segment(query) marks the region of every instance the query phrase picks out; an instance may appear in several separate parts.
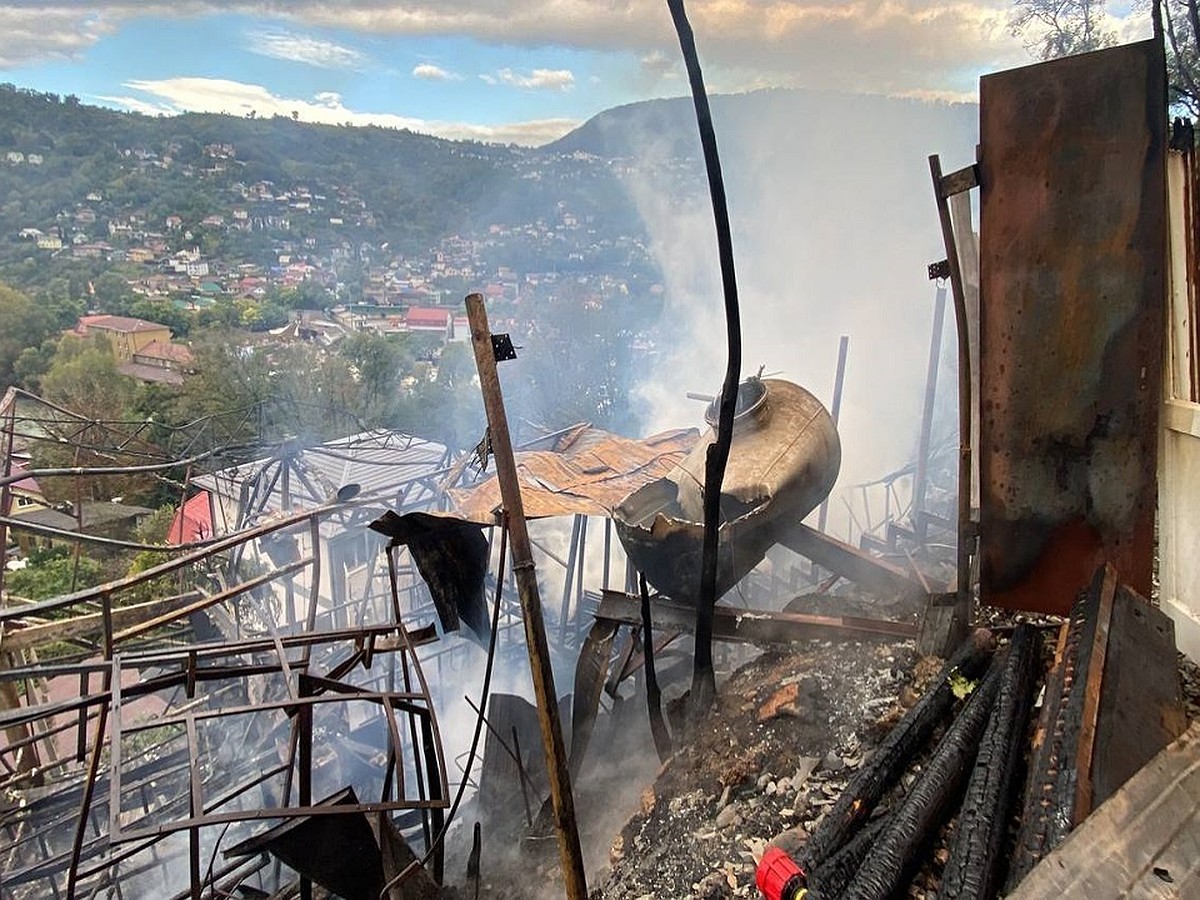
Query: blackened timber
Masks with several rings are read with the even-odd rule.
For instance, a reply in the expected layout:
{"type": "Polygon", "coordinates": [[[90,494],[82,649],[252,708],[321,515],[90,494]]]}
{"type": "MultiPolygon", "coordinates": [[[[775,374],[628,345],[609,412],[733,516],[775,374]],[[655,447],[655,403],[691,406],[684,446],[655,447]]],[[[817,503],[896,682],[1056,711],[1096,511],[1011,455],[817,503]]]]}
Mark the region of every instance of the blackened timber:
{"type": "Polygon", "coordinates": [[[802,866],[810,871],[844,846],[870,815],[883,796],[899,778],[910,759],[926,745],[934,729],[951,711],[956,701],[950,678],[956,675],[969,679],[980,675],[991,658],[995,639],[986,629],[979,629],[971,634],[944,666],[937,680],[882,741],[870,761],[857,772],[839,798],[827,812],[802,853],[802,866]]]}
{"type": "Polygon", "coordinates": [[[885,597],[900,596],[909,599],[923,599],[925,594],[921,585],[910,577],[900,568],[800,523],[795,524],[781,531],[777,542],[807,558],[823,569],[839,574],[868,591],[885,597]]]}
{"type": "Polygon", "coordinates": [[[938,193],[943,198],[948,198],[956,194],[967,191],[979,185],[979,173],[977,164],[972,164],[954,172],[942,175],[938,181],[938,193]]]}
{"type": "MultiPolygon", "coordinates": [[[[716,640],[762,643],[786,643],[817,637],[829,638],[834,637],[861,639],[876,637],[891,639],[916,637],[916,627],[907,623],[846,616],[824,616],[794,613],[757,611],[716,606],[712,634],[716,640]]],[[[597,620],[610,620],[632,625],[641,625],[640,603],[638,599],[622,592],[604,590],[596,616],[597,620]]],[[[694,607],[657,595],[652,601],[655,625],[661,629],[691,631],[694,624],[694,607]]]]}
{"type": "Polygon", "coordinates": [[[861,830],[835,854],[823,861],[809,874],[808,881],[811,896],[826,898],[840,897],[856,875],[865,857],[888,823],[889,816],[883,815],[865,824],[861,830]]]}
{"type": "Polygon", "coordinates": [[[949,815],[966,779],[981,736],[988,723],[1000,682],[1000,668],[994,664],[972,693],[962,712],[947,731],[932,758],[868,854],[842,900],[885,900],[896,892],[912,869],[922,846],[926,845],[949,815]]]}
{"type": "Polygon", "coordinates": [[[954,838],[943,874],[939,897],[945,900],[984,900],[995,895],[1002,851],[1017,788],[1014,782],[1022,757],[1033,690],[1036,685],[1041,645],[1040,634],[1029,624],[1020,624],[1014,633],[1005,658],[995,709],[982,738],[976,762],[956,824],[954,838]]]}
{"type": "Polygon", "coordinates": [[[1103,594],[1108,594],[1110,601],[1106,604],[1111,611],[1111,592],[1116,585],[1103,567],[1095,573],[1091,586],[1079,593],[1068,623],[1062,628],[1054,666],[1046,680],[1045,699],[1034,736],[1032,759],[1026,785],[1019,831],[1006,886],[1007,893],[1045,856],[1060,844],[1074,826],[1079,773],[1076,767],[1085,708],[1085,691],[1077,688],[1086,681],[1103,594]]]}
{"type": "Polygon", "coordinates": [[[572,778],[578,778],[597,715],[612,655],[612,649],[619,623],[609,620],[596,620],[583,642],[575,668],[572,708],[571,746],[568,765],[572,778]]]}
{"type": "Polygon", "coordinates": [[[660,762],[665,762],[673,753],[671,738],[662,712],[661,701],[661,692],[658,684],[654,661],[654,646],[652,628],[650,599],[645,575],[639,572],[639,582],[641,606],[643,648],[648,715],[653,740],[660,762]]]}

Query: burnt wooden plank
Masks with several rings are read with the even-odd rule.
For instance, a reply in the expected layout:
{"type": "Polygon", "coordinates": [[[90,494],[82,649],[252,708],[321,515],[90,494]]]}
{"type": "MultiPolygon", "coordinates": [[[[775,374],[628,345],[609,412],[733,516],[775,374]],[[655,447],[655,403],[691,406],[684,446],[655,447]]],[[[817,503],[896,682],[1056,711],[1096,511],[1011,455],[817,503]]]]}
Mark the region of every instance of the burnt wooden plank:
{"type": "Polygon", "coordinates": [[[920,584],[908,576],[904,570],[885,561],[800,523],[797,523],[779,532],[778,543],[805,557],[823,569],[837,573],[868,591],[884,596],[897,596],[913,599],[924,598],[925,592],[920,584]]]}
{"type": "Polygon", "coordinates": [[[1061,900],[1112,900],[1129,897],[1183,897],[1196,896],[1186,888],[1197,885],[1196,866],[1200,856],[1195,847],[1200,826],[1200,723],[1194,723],[1181,737],[1166,748],[1115,793],[1007,895],[1010,900],[1039,900],[1048,896],[1061,900]],[[1173,884],[1155,873],[1155,868],[1165,870],[1173,884]]]}
{"type": "Polygon", "coordinates": [[[1187,725],[1182,705],[1172,619],[1127,588],[1120,587],[1114,598],[1091,767],[1092,803],[1097,806],[1113,794],[1160,751],[1178,737],[1187,725]]]}
{"type": "MultiPolygon", "coordinates": [[[[718,605],[715,609],[713,637],[718,640],[758,643],[787,643],[803,639],[836,637],[858,639],[883,638],[916,638],[917,628],[909,623],[844,616],[826,616],[729,608],[718,605]]],[[[653,600],[652,609],[654,628],[691,632],[695,626],[695,608],[657,595],[653,600]]],[[[634,596],[610,590],[604,592],[595,618],[629,624],[641,624],[640,600],[634,596]]]]}

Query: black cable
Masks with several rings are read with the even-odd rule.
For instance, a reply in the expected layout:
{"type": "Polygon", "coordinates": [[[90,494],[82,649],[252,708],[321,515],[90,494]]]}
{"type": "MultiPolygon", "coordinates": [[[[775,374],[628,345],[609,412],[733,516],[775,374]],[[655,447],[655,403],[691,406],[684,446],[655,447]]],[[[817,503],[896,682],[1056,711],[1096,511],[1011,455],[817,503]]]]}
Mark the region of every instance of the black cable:
{"type": "Polygon", "coordinates": [[[714,127],[693,33],[685,12],[683,0],[667,0],[688,72],[706,168],[714,216],[722,281],[727,330],[728,359],[719,408],[717,439],[707,450],[705,467],[704,520],[700,588],[698,601],[691,706],[694,720],[706,713],[716,695],[712,656],[713,610],[716,600],[717,555],[720,493],[731,444],[741,365],[741,329],[730,222],[714,127]]]}

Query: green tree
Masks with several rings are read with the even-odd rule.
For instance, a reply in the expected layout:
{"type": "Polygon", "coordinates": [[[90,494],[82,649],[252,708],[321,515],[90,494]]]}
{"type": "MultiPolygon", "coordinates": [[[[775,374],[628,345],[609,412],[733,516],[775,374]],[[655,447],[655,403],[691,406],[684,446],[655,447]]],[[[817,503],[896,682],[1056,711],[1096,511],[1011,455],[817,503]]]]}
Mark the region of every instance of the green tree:
{"type": "Polygon", "coordinates": [[[55,357],[42,381],[43,393],[46,399],[94,420],[117,420],[126,416],[137,390],[137,381],[118,372],[116,361],[103,336],[82,339],[68,335],[60,341],[55,357]]]}
{"type": "Polygon", "coordinates": [[[1014,34],[1024,39],[1029,50],[1044,60],[1100,49],[1115,42],[1115,33],[1104,25],[1104,0],[1015,0],[1010,25],[1014,34]]]}
{"type": "Polygon", "coordinates": [[[0,390],[17,382],[15,367],[18,359],[27,348],[39,346],[53,332],[55,325],[52,315],[43,307],[35,303],[24,294],[0,282],[0,390]]]}
{"type": "Polygon", "coordinates": [[[256,348],[242,348],[241,332],[225,329],[209,329],[199,337],[193,347],[193,371],[181,387],[171,410],[173,420],[179,422],[207,422],[205,445],[209,447],[232,443],[243,443],[259,439],[261,411],[272,395],[271,364],[266,352],[256,348]]]}
{"type": "Polygon", "coordinates": [[[36,601],[55,597],[102,583],[104,579],[103,568],[97,561],[84,556],[80,556],[77,567],[74,557],[61,548],[33,555],[25,568],[9,573],[6,577],[6,588],[13,595],[36,601]]]}
{"type": "Polygon", "coordinates": [[[135,297],[125,277],[114,271],[106,271],[94,279],[91,283],[94,304],[96,308],[110,314],[119,315],[128,315],[135,300],[135,297]]]}
{"type": "Polygon", "coordinates": [[[386,411],[395,407],[401,376],[410,370],[415,359],[405,341],[366,332],[359,332],[347,336],[338,346],[338,353],[352,368],[352,373],[360,388],[360,408],[355,411],[367,422],[376,422],[386,417],[386,411]]]}
{"type": "MultiPolygon", "coordinates": [[[[131,410],[138,391],[138,382],[120,373],[106,340],[97,334],[85,339],[68,335],[61,339],[53,360],[41,383],[41,395],[49,401],[76,414],[78,419],[62,419],[64,434],[68,429],[72,436],[70,443],[41,441],[34,446],[35,462],[40,466],[92,466],[130,464],[134,459],[119,450],[121,427],[133,414],[131,410]]],[[[140,497],[147,486],[146,480],[131,476],[101,476],[81,478],[84,499],[106,500],[116,496],[140,497]]],[[[76,497],[73,481],[56,479],[42,487],[52,499],[74,501],[76,497]]]]}
{"type": "Polygon", "coordinates": [[[34,394],[41,392],[41,381],[52,365],[58,348],[58,341],[52,337],[47,337],[39,345],[26,347],[19,355],[13,365],[13,382],[34,394]]]}
{"type": "Polygon", "coordinates": [[[1166,45],[1167,65],[1171,106],[1185,109],[1192,118],[1200,118],[1200,6],[1196,0],[1167,0],[1162,5],[1163,28],[1166,45]]]}

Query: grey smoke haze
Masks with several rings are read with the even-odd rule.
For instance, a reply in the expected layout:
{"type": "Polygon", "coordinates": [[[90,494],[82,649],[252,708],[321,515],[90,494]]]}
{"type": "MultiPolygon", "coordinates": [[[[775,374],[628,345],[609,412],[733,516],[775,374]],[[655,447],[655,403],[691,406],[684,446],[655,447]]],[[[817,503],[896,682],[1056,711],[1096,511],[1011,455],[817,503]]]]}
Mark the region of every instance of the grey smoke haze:
{"type": "MultiPolygon", "coordinates": [[[[743,377],[763,367],[809,388],[828,405],[831,398],[839,335],[850,335],[850,351],[840,425],[843,458],[839,487],[874,478],[910,460],[917,436],[935,291],[926,276],[926,264],[945,257],[926,157],[940,152],[946,172],[973,161],[977,136],[977,106],[875,97],[801,92],[771,92],[738,98],[714,98],[713,111],[733,226],[743,337],[743,377]]],[[[712,215],[693,119],[689,136],[699,188],[682,198],[663,174],[678,136],[644,131],[626,137],[643,162],[626,184],[649,229],[652,253],[664,273],[667,301],[662,331],[669,340],[636,388],[648,430],[700,423],[703,406],[685,398],[686,391],[718,392],[726,361],[724,313],[712,215]]]]}

